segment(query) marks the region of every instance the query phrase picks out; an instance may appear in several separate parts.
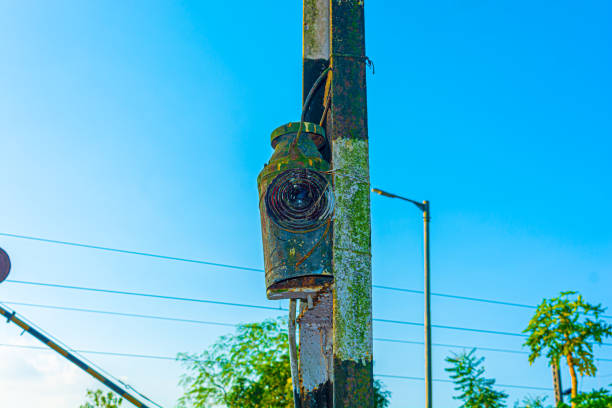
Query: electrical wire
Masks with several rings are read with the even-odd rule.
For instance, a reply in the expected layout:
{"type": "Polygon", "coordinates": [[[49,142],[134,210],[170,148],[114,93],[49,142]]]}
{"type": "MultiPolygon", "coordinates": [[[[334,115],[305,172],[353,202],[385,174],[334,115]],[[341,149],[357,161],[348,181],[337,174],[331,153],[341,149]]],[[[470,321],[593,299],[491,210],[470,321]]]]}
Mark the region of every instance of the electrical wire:
{"type": "MultiPolygon", "coordinates": [[[[105,351],[82,350],[78,350],[82,353],[120,357],[138,358],[171,361],[180,361],[176,357],[153,355],[109,352],[105,351]]],[[[386,378],[391,378],[411,380],[424,381],[424,377],[414,377],[397,375],[383,374],[373,374],[377,377],[386,378]]],[[[535,387],[531,386],[517,385],[495,384],[500,387],[505,388],[531,389],[536,390],[552,390],[551,388],[535,387]]],[[[46,351],[50,351],[50,349],[42,347],[22,345],[6,344],[0,344],[0,347],[6,347],[28,349],[46,351]]],[[[434,379],[433,381],[438,382],[453,383],[453,380],[441,379],[434,379]]],[[[199,362],[202,360],[194,360],[195,362],[199,362]]]]}
{"type": "Polygon", "coordinates": [[[262,269],[239,266],[186,258],[176,257],[151,253],[128,250],[114,248],[87,244],[50,239],[21,235],[0,232],[0,236],[36,241],[61,245],[85,248],[131,255],[135,255],[167,260],[176,261],[206,265],[248,271],[263,272],[262,269]]]}
{"type": "MultiPolygon", "coordinates": [[[[152,400],[140,392],[134,387],[118,378],[97,364],[93,362],[44,329],[33,322],[20,313],[19,317],[22,321],[38,331],[40,333],[57,344],[70,352],[91,367],[96,369],[99,372],[112,379],[118,383],[123,385],[126,390],[130,389],[148,401],[160,408],[164,408],[159,404],[152,400]]],[[[0,301],[0,305],[4,306],[8,310],[15,314],[15,311],[10,308],[0,301]]]]}
{"type": "MultiPolygon", "coordinates": [[[[25,281],[8,280],[5,282],[10,283],[51,287],[65,289],[106,293],[122,295],[146,297],[167,300],[207,303],[228,306],[232,306],[254,308],[269,310],[289,310],[281,307],[278,308],[272,307],[246,304],[216,301],[204,299],[197,299],[163,295],[105,289],[82,287],[78,286],[25,281]]],[[[432,325],[432,327],[437,328],[453,330],[461,330],[465,331],[504,335],[526,337],[522,334],[479,329],[468,328],[452,326],[432,325]]],[[[423,323],[398,320],[383,319],[374,317],[373,321],[378,322],[402,325],[423,326],[423,323]]]]}
{"type": "MultiPolygon", "coordinates": [[[[68,307],[51,305],[37,304],[21,302],[3,302],[4,304],[40,308],[44,309],[59,310],[99,314],[121,317],[126,317],[146,319],[150,319],[195,324],[212,325],[228,327],[237,327],[239,323],[231,323],[215,322],[163,316],[137,314],[91,309],[68,307]]],[[[433,346],[466,349],[475,349],[485,351],[518,354],[530,354],[525,351],[497,348],[484,347],[473,345],[463,345],[436,343],[432,343],[433,346]]],[[[383,342],[404,344],[423,345],[425,342],[398,339],[380,338],[375,337],[373,340],[379,342],[383,342]]],[[[612,362],[612,359],[602,358],[596,358],[595,361],[612,362]]]]}
{"type": "MultiPolygon", "coordinates": [[[[486,299],[464,296],[432,292],[431,296],[451,298],[455,299],[471,301],[509,306],[532,309],[536,309],[537,306],[504,301],[500,301],[496,300],[486,299]]],[[[418,294],[424,294],[424,290],[417,290],[400,288],[380,285],[373,285],[374,288],[382,289],[391,291],[395,291],[418,294]]]]}
{"type": "MultiPolygon", "coordinates": [[[[145,297],[166,300],[193,302],[219,305],[261,309],[279,311],[277,310],[286,311],[289,309],[281,307],[272,307],[246,304],[229,302],[225,302],[203,299],[188,298],[144,293],[84,287],[78,286],[25,281],[8,280],[5,282],[10,283],[51,287],[64,289],[85,291],[116,294],[121,295],[145,297]]],[[[473,332],[500,335],[519,337],[528,337],[524,334],[463,327],[457,326],[439,325],[433,324],[432,328],[473,332]]],[[[401,325],[420,326],[424,323],[399,320],[395,320],[378,318],[371,319],[376,322],[401,325]]],[[[610,343],[602,343],[599,345],[608,346],[612,346],[610,343]]]]}
{"type": "MultiPolygon", "coordinates": [[[[455,330],[475,332],[481,333],[503,335],[509,336],[524,337],[528,337],[523,334],[506,332],[471,328],[453,326],[439,325],[432,324],[431,327],[451,330],[455,330]]],[[[423,323],[397,320],[381,319],[372,319],[375,321],[386,323],[405,325],[418,326],[424,326],[423,323]]]]}
{"type": "Polygon", "coordinates": [[[189,319],[139,314],[120,312],[98,310],[92,309],[46,305],[21,302],[10,302],[2,302],[11,305],[23,306],[47,309],[70,311],[90,313],[115,316],[126,317],[171,321],[183,323],[187,323],[207,325],[211,325],[229,327],[236,327],[236,324],[189,319]]]}
{"type": "Polygon", "coordinates": [[[319,76],[315,81],[310,89],[302,106],[302,110],[300,120],[300,125],[296,136],[291,144],[291,148],[294,148],[297,144],[302,132],[303,125],[305,121],[306,112],[311,102],[314,93],[319,87],[324,78],[326,78],[328,74],[332,69],[331,67],[327,67],[319,76]]]}
{"type": "Polygon", "coordinates": [[[58,288],[85,291],[104,293],[122,295],[144,297],[178,301],[202,303],[249,308],[252,308],[268,310],[287,310],[280,307],[275,307],[229,302],[219,301],[204,299],[180,297],[145,293],[96,288],[84,287],[69,285],[57,284],[38,282],[11,280],[6,280],[5,282],[10,283],[58,288]]]}
{"type": "MultiPolygon", "coordinates": [[[[83,243],[73,242],[16,234],[0,232],[0,236],[68,246],[78,247],[98,250],[124,254],[142,256],[174,261],[200,264],[238,270],[264,273],[264,269],[218,263],[210,261],[177,257],[151,253],[120,249],[88,244],[83,243]]],[[[521,308],[536,309],[538,306],[512,302],[449,294],[444,293],[432,292],[432,297],[442,297],[460,300],[485,303],[501,305],[521,308]]],[[[385,285],[377,285],[375,284],[371,286],[377,289],[417,294],[424,294],[424,290],[418,290],[396,287],[385,285]]],[[[601,315],[605,318],[612,318],[612,315],[601,315]]]]}
{"type": "MultiPolygon", "coordinates": [[[[140,358],[149,359],[168,360],[177,361],[176,357],[154,355],[140,354],[110,352],[87,350],[73,350],[79,353],[86,354],[104,355],[121,357],[140,358]]],[[[4,343],[0,343],[0,347],[17,348],[26,349],[47,351],[51,351],[48,347],[36,346],[22,345],[8,344],[4,343]]]]}
{"type": "MultiPolygon", "coordinates": [[[[525,389],[538,390],[553,391],[552,388],[541,387],[527,386],[518,385],[498,384],[496,383],[495,385],[502,388],[512,388],[525,389]]],[[[374,374],[375,376],[383,378],[393,378],[400,379],[413,380],[424,381],[424,377],[415,377],[395,375],[381,374],[374,374]]],[[[454,383],[452,380],[440,379],[433,379],[434,382],[454,383]]]]}
{"type": "MultiPolygon", "coordinates": [[[[437,343],[432,343],[432,346],[440,347],[444,347],[466,349],[473,349],[485,351],[500,352],[504,353],[521,354],[529,354],[529,352],[516,350],[495,348],[483,347],[477,346],[457,345],[437,343]]],[[[407,344],[422,345],[425,343],[421,341],[412,341],[395,339],[379,338],[374,338],[373,341],[396,343],[407,344]]]]}

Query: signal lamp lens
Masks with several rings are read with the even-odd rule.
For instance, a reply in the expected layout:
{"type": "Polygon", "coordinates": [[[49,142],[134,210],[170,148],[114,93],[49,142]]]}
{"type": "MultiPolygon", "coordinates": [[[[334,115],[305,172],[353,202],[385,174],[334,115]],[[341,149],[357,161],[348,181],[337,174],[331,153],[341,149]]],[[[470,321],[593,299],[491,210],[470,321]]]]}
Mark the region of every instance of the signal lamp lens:
{"type": "Polygon", "coordinates": [[[325,223],[333,212],[333,195],[328,180],[318,172],[307,169],[292,169],[280,173],[269,186],[265,197],[267,210],[271,220],[284,229],[300,231],[315,229],[325,223]]]}

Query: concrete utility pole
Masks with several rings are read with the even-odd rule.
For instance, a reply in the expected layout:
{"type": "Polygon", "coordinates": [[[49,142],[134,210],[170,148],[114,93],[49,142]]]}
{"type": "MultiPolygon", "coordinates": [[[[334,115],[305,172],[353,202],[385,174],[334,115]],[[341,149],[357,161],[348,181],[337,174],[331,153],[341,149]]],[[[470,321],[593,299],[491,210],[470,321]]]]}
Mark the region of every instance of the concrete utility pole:
{"type": "MultiPolygon", "coordinates": [[[[300,327],[300,342],[299,371],[301,408],[332,408],[332,382],[331,378],[332,358],[332,296],[331,287],[327,287],[313,299],[312,303],[303,302],[298,320],[300,327]]],[[[303,7],[303,103],[317,79],[329,66],[330,42],[329,30],[330,24],[330,0],[304,0],[303,7]]],[[[304,120],[313,123],[321,123],[324,112],[325,86],[321,86],[316,90],[311,103],[305,113],[304,120]]],[[[323,156],[328,162],[331,158],[331,151],[328,143],[323,150],[323,156]]]]}
{"type": "Polygon", "coordinates": [[[325,288],[310,302],[303,302],[298,320],[300,327],[300,399],[302,408],[369,408],[374,407],[372,349],[370,199],[365,72],[366,68],[363,1],[351,0],[304,0],[303,53],[303,99],[307,95],[316,80],[330,64],[332,68],[327,85],[317,89],[303,119],[308,122],[323,123],[322,115],[326,114],[325,126],[329,144],[323,152],[324,158],[332,162],[335,203],[335,217],[333,225],[333,287],[325,288]],[[330,102],[329,110],[325,112],[326,102],[330,102]]]}
{"type": "Polygon", "coordinates": [[[333,310],[333,408],[365,408],[374,407],[373,382],[372,316],[371,254],[369,155],[367,121],[365,38],[364,27],[364,0],[330,0],[330,24],[332,80],[331,85],[331,105],[327,122],[327,133],[332,145],[332,157],[334,189],[336,204],[333,231],[333,269],[334,275],[333,310]]]}

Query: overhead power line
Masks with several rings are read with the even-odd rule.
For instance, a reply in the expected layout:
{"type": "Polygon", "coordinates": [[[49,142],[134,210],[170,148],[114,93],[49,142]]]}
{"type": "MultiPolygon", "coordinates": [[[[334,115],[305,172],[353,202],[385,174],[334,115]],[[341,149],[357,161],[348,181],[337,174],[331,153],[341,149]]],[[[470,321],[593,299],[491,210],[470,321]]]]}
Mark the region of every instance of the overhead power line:
{"type": "MultiPolygon", "coordinates": [[[[84,248],[104,251],[123,254],[149,257],[166,260],[214,266],[231,269],[264,273],[264,269],[227,264],[203,260],[171,256],[159,254],[138,251],[121,249],[95,245],[30,236],[24,235],[0,232],[0,236],[34,241],[46,243],[84,248]]],[[[443,293],[431,292],[432,296],[459,300],[493,304],[530,309],[536,309],[538,306],[513,302],[457,295],[443,293]]],[[[382,285],[371,285],[375,288],[384,290],[401,292],[405,293],[424,294],[424,290],[418,290],[382,285]]],[[[612,315],[601,315],[605,318],[612,318],[612,315]]]]}
{"type": "MultiPolygon", "coordinates": [[[[226,323],[212,322],[201,320],[185,319],[181,318],[118,312],[90,309],[39,304],[19,302],[3,302],[7,304],[36,307],[46,309],[64,310],[69,311],[92,313],[149,319],[164,320],[188,323],[205,324],[231,327],[236,324],[226,323]]],[[[498,331],[455,326],[436,325],[432,325],[433,328],[452,330],[519,337],[525,337],[524,334],[504,332],[498,331]]],[[[394,320],[373,318],[372,320],[376,322],[415,326],[423,326],[423,323],[400,320],[394,320]]],[[[77,290],[81,290],[80,286],[72,286],[52,284],[48,284],[40,282],[28,282],[28,284],[56,287],[77,290]]],[[[239,305],[242,307],[253,307],[264,308],[263,306],[211,301],[200,299],[198,301],[229,306],[239,305]]],[[[135,292],[112,291],[110,290],[102,290],[103,293],[109,293],[124,295],[131,295],[135,292]]],[[[170,299],[175,300],[182,300],[193,301],[188,298],[182,298],[171,296],[170,299]]],[[[285,311],[288,309],[282,308],[266,308],[273,310],[280,310],[285,311]]],[[[608,346],[612,346],[612,344],[602,343],[602,345],[608,346]]],[[[389,339],[382,339],[379,341],[392,341],[389,339]]],[[[21,283],[21,281],[10,281],[14,283],[21,283]]],[[[83,290],[89,290],[93,288],[83,288],[83,290]]],[[[394,342],[404,342],[401,339],[394,342]]],[[[167,299],[163,295],[160,299],[167,299]]],[[[151,295],[156,298],[159,295],[151,295]]],[[[93,290],[96,292],[101,290],[93,290]]]]}
{"type": "Polygon", "coordinates": [[[128,250],[107,247],[94,245],[43,238],[30,236],[6,233],[0,233],[0,236],[36,241],[61,245],[85,248],[106,251],[110,252],[149,257],[167,260],[176,261],[199,264],[248,271],[263,272],[261,269],[225,264],[195,259],[183,258],[151,253],[128,250]]]}
{"type": "MultiPolygon", "coordinates": [[[[123,357],[142,358],[149,359],[168,360],[177,361],[177,357],[164,356],[156,355],[138,354],[128,353],[108,352],[104,351],[82,350],[75,349],[71,351],[73,351],[84,354],[106,355],[113,356],[123,357]]],[[[48,351],[52,351],[47,347],[37,346],[21,345],[0,343],[0,347],[19,348],[26,349],[48,351]]]]}
{"type": "MultiPolygon", "coordinates": [[[[504,353],[521,354],[529,354],[529,352],[517,350],[483,347],[477,346],[457,345],[437,343],[432,343],[433,346],[442,347],[456,348],[465,349],[475,349],[485,351],[500,352],[504,353]]],[[[381,338],[374,338],[374,341],[406,344],[422,345],[425,343],[422,341],[414,341],[393,339],[381,338]]]]}
{"type": "Polygon", "coordinates": [[[24,306],[47,309],[81,312],[125,317],[160,320],[196,324],[221,326],[228,327],[236,327],[237,324],[207,321],[192,319],[170,317],[151,315],[117,312],[83,308],[67,307],[51,305],[45,305],[21,302],[2,302],[11,305],[24,306]]]}
{"type": "MultiPolygon", "coordinates": [[[[528,386],[516,385],[498,384],[496,383],[495,385],[502,388],[510,388],[527,389],[536,390],[553,391],[553,388],[528,386]]],[[[424,381],[424,377],[415,377],[395,375],[381,374],[375,374],[375,376],[383,378],[392,378],[409,380],[424,381]]],[[[452,380],[442,379],[433,379],[434,382],[454,383],[452,380]]]]}
{"type": "MultiPolygon", "coordinates": [[[[73,290],[86,291],[111,294],[143,297],[160,299],[165,300],[169,300],[215,304],[225,306],[230,306],[254,308],[269,310],[288,310],[279,306],[278,308],[273,307],[218,301],[213,300],[188,298],[145,293],[85,287],[70,285],[57,284],[38,282],[10,280],[6,280],[7,283],[30,285],[49,287],[73,290]]],[[[456,330],[512,336],[525,337],[523,334],[461,327],[440,325],[432,325],[432,327],[441,329],[456,330]]],[[[378,322],[402,325],[423,326],[423,323],[398,320],[383,319],[374,317],[373,321],[378,322]]]]}
{"type": "MultiPolygon", "coordinates": [[[[431,294],[432,296],[449,298],[461,300],[494,304],[500,305],[517,307],[521,308],[536,309],[537,306],[518,303],[472,297],[456,295],[441,293],[432,292],[431,294]]],[[[374,288],[407,293],[424,294],[424,290],[418,290],[401,288],[388,286],[378,285],[373,285],[374,288]]]]}
{"type": "MultiPolygon", "coordinates": [[[[436,343],[432,343],[433,346],[466,349],[474,349],[484,351],[518,354],[530,354],[529,352],[517,350],[496,348],[485,347],[470,345],[472,346],[464,345],[459,345],[436,343]]],[[[374,338],[373,341],[384,342],[405,344],[422,345],[425,343],[422,341],[413,341],[396,339],[378,338],[374,338]]],[[[600,358],[595,358],[596,361],[612,362],[612,359],[600,358]]]]}
{"type": "MultiPolygon", "coordinates": [[[[451,330],[455,330],[475,332],[481,333],[502,335],[520,337],[526,337],[526,335],[518,333],[514,333],[490,330],[469,328],[464,327],[441,325],[433,325],[432,323],[431,327],[451,330]]],[[[387,323],[404,325],[419,326],[423,326],[423,323],[415,322],[411,322],[398,320],[380,319],[372,319],[375,321],[387,323]]]]}
{"type": "MultiPolygon", "coordinates": [[[[5,304],[38,308],[56,310],[90,313],[124,317],[170,321],[176,322],[231,327],[236,327],[239,323],[228,323],[207,321],[174,317],[128,313],[93,309],[69,307],[62,306],[38,304],[22,302],[18,302],[4,301],[5,304]]],[[[482,350],[495,351],[526,354],[520,351],[488,348],[475,346],[469,346],[442,344],[432,344],[438,346],[458,348],[476,348],[482,350]]],[[[380,338],[374,338],[375,341],[386,342],[410,344],[423,344],[423,342],[394,339],[380,338]]],[[[422,323],[415,323],[413,324],[422,326],[422,323]]],[[[404,323],[413,323],[411,322],[401,322],[404,323]]]]}
{"type": "MultiPolygon", "coordinates": [[[[105,355],[117,357],[124,357],[137,358],[172,361],[179,361],[176,357],[155,355],[124,353],[102,351],[86,350],[74,350],[81,353],[86,354],[105,355]]],[[[18,348],[45,351],[50,351],[50,349],[45,347],[21,345],[9,344],[4,344],[0,343],[0,347],[18,348]]],[[[375,376],[383,378],[391,378],[422,381],[425,379],[421,377],[413,377],[396,375],[380,374],[375,374],[375,376]]],[[[498,386],[504,388],[514,388],[540,390],[553,390],[548,388],[518,385],[513,385],[495,384],[498,386]]],[[[439,382],[453,383],[453,380],[441,379],[434,379],[434,381],[439,382]]],[[[191,361],[202,361],[195,359],[191,361]]]]}
{"type": "Polygon", "coordinates": [[[47,283],[26,281],[11,280],[7,280],[4,282],[11,283],[50,287],[83,291],[97,292],[102,293],[133,296],[179,301],[190,302],[213,304],[225,306],[230,306],[261,309],[268,310],[287,310],[280,307],[276,307],[238,303],[219,301],[195,298],[191,298],[144,293],[105,289],[58,284],[47,283]]]}

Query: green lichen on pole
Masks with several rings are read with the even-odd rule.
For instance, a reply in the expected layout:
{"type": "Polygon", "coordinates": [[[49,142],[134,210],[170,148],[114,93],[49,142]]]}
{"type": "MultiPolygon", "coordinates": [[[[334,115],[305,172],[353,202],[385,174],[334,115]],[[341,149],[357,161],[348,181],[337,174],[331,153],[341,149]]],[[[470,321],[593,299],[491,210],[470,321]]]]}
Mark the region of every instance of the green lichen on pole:
{"type": "Polygon", "coordinates": [[[334,408],[374,407],[372,366],[371,259],[370,198],[365,67],[364,9],[362,0],[331,0],[331,23],[332,101],[328,121],[328,133],[331,137],[334,189],[336,204],[333,237],[334,296],[333,301],[334,361],[333,374],[334,408]]]}

